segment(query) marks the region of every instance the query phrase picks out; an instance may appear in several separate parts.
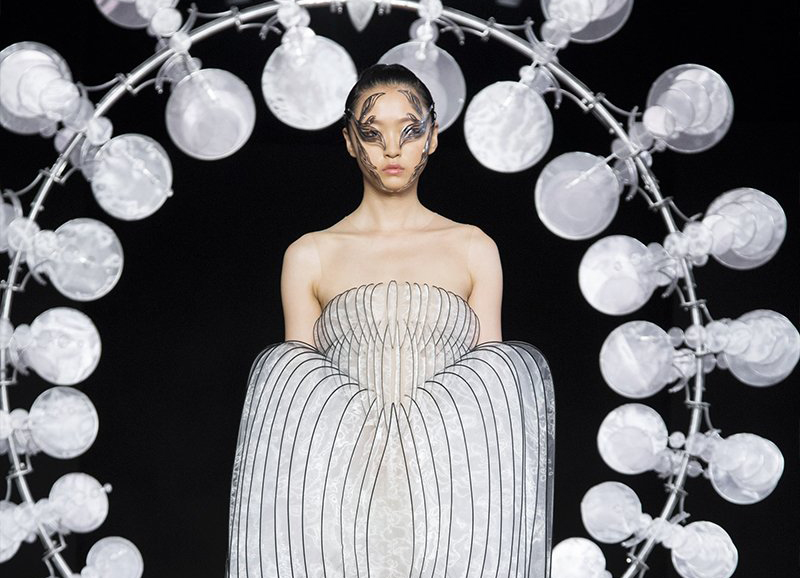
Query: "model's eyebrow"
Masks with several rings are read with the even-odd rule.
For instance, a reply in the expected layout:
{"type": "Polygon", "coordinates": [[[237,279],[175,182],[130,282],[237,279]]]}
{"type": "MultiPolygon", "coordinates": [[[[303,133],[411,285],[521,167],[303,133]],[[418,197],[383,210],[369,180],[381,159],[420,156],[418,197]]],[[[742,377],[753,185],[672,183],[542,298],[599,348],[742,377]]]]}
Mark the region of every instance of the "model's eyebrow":
{"type": "Polygon", "coordinates": [[[398,118],[393,121],[391,119],[385,122],[378,120],[373,117],[370,119],[370,123],[379,125],[386,124],[391,124],[392,122],[396,124],[405,123],[409,121],[419,121],[420,119],[414,114],[409,112],[406,116],[398,118]]]}

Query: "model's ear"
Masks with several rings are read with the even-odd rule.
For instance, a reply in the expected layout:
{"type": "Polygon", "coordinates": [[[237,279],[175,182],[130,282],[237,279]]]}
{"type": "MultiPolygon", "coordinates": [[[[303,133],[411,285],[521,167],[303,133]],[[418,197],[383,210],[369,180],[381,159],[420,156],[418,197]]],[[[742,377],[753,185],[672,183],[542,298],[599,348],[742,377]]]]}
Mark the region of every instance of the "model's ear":
{"type": "Polygon", "coordinates": [[[433,132],[430,143],[428,151],[429,155],[433,153],[436,149],[438,145],[438,131],[439,125],[437,120],[432,128],[433,132]]]}
{"type": "Polygon", "coordinates": [[[345,141],[347,150],[350,155],[355,158],[357,155],[354,147],[350,139],[349,131],[348,131],[347,127],[343,127],[342,131],[345,141]]]}

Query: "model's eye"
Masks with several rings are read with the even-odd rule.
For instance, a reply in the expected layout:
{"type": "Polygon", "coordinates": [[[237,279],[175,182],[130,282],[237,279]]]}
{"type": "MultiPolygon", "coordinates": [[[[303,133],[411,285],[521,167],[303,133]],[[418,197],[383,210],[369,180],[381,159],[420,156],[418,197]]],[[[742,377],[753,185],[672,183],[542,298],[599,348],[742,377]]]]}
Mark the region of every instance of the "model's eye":
{"type": "Polygon", "coordinates": [[[404,130],[404,136],[413,138],[418,137],[425,133],[424,125],[420,124],[412,125],[407,126],[404,130]]]}

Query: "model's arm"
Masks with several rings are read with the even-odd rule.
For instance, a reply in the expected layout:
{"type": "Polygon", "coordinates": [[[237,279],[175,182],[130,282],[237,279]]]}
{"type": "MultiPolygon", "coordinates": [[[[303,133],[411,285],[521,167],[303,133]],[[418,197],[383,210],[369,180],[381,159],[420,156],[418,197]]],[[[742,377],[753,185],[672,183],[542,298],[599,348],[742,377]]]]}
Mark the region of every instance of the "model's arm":
{"type": "Polygon", "coordinates": [[[471,233],[468,252],[468,267],[472,282],[472,291],[469,298],[469,305],[477,314],[480,324],[480,333],[478,343],[502,340],[501,321],[502,291],[502,268],[499,253],[495,242],[478,227],[474,227],[471,233]]]}
{"type": "Polygon", "coordinates": [[[312,233],[307,233],[288,246],[284,255],[281,277],[281,296],[284,316],[285,340],[300,340],[313,346],[313,326],[321,311],[316,289],[321,275],[321,266],[318,249],[312,233]]]}

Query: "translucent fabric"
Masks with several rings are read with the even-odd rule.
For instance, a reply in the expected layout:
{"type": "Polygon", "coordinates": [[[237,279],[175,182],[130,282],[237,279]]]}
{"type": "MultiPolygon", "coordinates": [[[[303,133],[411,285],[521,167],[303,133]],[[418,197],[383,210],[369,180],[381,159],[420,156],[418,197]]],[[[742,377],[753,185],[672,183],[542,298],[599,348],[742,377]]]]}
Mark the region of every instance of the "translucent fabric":
{"type": "Polygon", "coordinates": [[[524,342],[486,342],[478,346],[479,318],[462,297],[433,285],[390,282],[362,285],[340,293],[327,304],[314,327],[315,348],[298,340],[271,345],[258,355],[251,370],[234,461],[230,507],[227,574],[230,578],[303,577],[471,577],[491,576],[544,578],[550,575],[555,417],[552,379],[546,360],[536,348],[524,342]]]}

